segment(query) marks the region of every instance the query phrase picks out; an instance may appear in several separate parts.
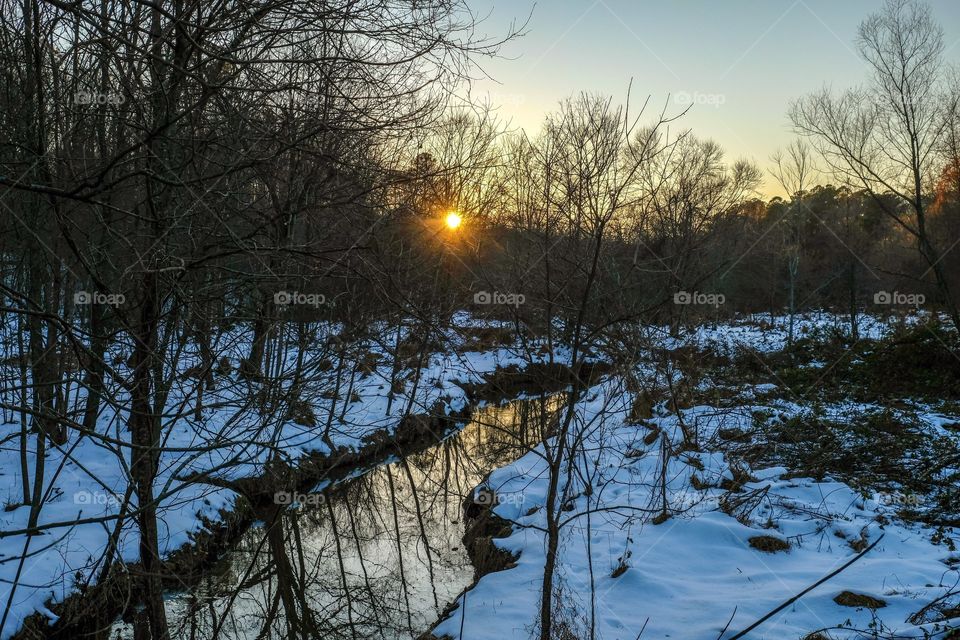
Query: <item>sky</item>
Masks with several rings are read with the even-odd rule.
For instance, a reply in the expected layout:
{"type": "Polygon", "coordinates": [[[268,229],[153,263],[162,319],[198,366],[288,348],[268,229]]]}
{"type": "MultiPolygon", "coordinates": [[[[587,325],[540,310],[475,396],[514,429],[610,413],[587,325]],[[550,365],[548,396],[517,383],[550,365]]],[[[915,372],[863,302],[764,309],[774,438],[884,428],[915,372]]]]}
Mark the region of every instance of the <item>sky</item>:
{"type": "MultiPolygon", "coordinates": [[[[525,35],[503,47],[500,58],[482,61],[482,72],[472,87],[473,96],[491,100],[501,118],[532,133],[538,130],[545,114],[556,109],[559,101],[581,90],[609,95],[623,102],[632,79],[631,104],[635,109],[649,96],[651,114],[666,103],[676,111],[692,107],[677,127],[692,128],[696,135],[718,141],[726,151],[728,159],[750,158],[767,172],[772,154],[794,138],[786,114],[791,101],[826,85],[838,90],[863,83],[867,78],[866,64],[858,57],[854,43],[859,22],[882,6],[881,0],[545,0],[467,0],[470,7],[483,21],[479,30],[492,36],[506,32],[512,19],[522,24],[529,17],[525,35]]],[[[944,30],[945,61],[960,65],[960,0],[933,0],[928,3],[944,30]]],[[[760,193],[767,196],[780,194],[768,173],[760,193]]]]}

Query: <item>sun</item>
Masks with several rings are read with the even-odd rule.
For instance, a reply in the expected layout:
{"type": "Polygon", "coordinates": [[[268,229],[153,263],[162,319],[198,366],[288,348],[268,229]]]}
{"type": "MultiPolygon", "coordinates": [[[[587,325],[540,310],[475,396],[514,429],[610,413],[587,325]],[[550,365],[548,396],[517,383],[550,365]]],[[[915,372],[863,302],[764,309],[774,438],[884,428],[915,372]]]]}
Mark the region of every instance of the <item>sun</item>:
{"type": "Polygon", "coordinates": [[[461,226],[463,220],[462,215],[455,211],[451,211],[446,215],[445,219],[445,223],[448,228],[452,230],[456,229],[461,226]]]}

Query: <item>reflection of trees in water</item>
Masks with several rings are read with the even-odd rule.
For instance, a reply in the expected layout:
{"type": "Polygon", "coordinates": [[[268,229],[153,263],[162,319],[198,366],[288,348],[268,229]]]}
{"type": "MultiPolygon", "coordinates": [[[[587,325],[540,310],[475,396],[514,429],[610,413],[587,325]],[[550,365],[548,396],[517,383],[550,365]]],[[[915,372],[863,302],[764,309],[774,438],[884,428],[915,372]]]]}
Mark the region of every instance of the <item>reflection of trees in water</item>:
{"type": "Polygon", "coordinates": [[[415,638],[438,617],[446,605],[470,582],[473,570],[461,546],[463,501],[492,469],[512,461],[537,444],[548,431],[561,402],[556,396],[481,408],[462,431],[427,450],[390,465],[384,465],[328,493],[325,504],[297,509],[274,508],[262,515],[265,525],[246,534],[219,571],[211,575],[200,588],[169,606],[178,621],[175,636],[192,639],[225,638],[415,638]]]}

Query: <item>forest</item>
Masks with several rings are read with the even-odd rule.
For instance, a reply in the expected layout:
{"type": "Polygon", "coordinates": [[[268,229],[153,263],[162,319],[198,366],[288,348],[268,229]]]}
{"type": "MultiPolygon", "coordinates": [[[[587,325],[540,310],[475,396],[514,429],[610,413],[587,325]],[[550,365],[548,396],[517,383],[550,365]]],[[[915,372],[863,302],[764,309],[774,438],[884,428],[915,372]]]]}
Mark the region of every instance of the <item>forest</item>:
{"type": "Polygon", "coordinates": [[[703,104],[647,89],[642,66],[617,95],[568,89],[534,129],[515,126],[494,102],[467,93],[486,64],[523,45],[548,5],[491,29],[471,0],[0,0],[0,472],[6,492],[0,492],[0,639],[291,639],[544,640],[960,638],[960,52],[945,37],[939,9],[916,0],[878,0],[841,39],[859,56],[863,73],[845,89],[823,68],[823,89],[797,93],[772,116],[789,134],[767,158],[741,159],[689,122],[703,104]]]}

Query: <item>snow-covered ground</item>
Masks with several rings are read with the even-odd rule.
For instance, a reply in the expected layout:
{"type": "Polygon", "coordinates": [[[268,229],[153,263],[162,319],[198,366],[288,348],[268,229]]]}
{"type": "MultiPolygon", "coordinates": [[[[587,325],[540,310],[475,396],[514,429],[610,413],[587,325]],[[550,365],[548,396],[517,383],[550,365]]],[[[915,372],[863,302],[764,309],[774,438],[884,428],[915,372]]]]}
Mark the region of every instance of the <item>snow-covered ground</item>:
{"type": "MultiPolygon", "coordinates": [[[[883,525],[878,519],[891,507],[868,500],[841,482],[781,478],[783,469],[751,470],[755,480],[745,488],[764,493],[755,511],[740,520],[719,508],[722,490],[691,488],[690,477],[714,486],[731,474],[729,463],[719,451],[688,452],[669,459],[667,493],[673,517],[658,526],[648,522],[659,501],[660,440],[643,444],[650,430],[627,422],[630,397],[616,380],[608,380],[577,407],[578,421],[589,426],[591,450],[582,471],[595,489],[589,496],[575,488],[570,521],[564,526],[560,581],[582,627],[592,584],[597,637],[635,639],[643,628],[643,638],[715,638],[730,619],[727,637],[855,555],[851,542],[884,538],[868,555],[761,626],[750,638],[798,638],[816,629],[843,624],[865,629],[872,621],[871,611],[842,607],[831,599],[845,589],[883,599],[888,606],[875,612],[885,627],[916,638],[922,627],[905,623],[906,618],[957,581],[957,553],[930,541],[934,532],[892,520],[883,525]],[[790,551],[768,554],[749,547],[749,537],[772,534],[790,542],[790,551]]],[[[8,609],[0,638],[12,636],[26,616],[64,598],[100,571],[98,565],[129,483],[126,414],[107,406],[96,429],[116,442],[73,435],[67,445],[49,451],[45,462],[44,505],[39,521],[45,535],[25,537],[29,508],[22,505],[18,441],[19,423],[1,424],[0,473],[4,474],[9,510],[0,513],[0,595],[8,609]]],[[[163,553],[174,551],[233,502],[235,495],[226,489],[178,480],[187,474],[208,471],[233,477],[258,474],[272,450],[293,461],[307,452],[329,450],[317,434],[326,423],[332,400],[324,397],[323,383],[305,393],[321,427],[310,427],[247,407],[248,385],[234,374],[219,378],[216,391],[208,392],[200,421],[186,406],[192,379],[171,391],[163,433],[166,447],[157,484],[163,553]]],[[[523,492],[523,501],[501,501],[497,513],[516,522],[513,536],[496,543],[521,554],[517,568],[485,576],[438,633],[466,639],[526,637],[535,620],[543,562],[542,509],[527,512],[543,502],[545,476],[541,460],[532,454],[492,474],[491,483],[500,493],[523,492]]],[[[373,370],[356,378],[351,397],[338,399],[330,431],[334,446],[356,447],[375,430],[390,433],[405,410],[424,411],[441,403],[452,411],[465,407],[466,395],[457,383],[477,382],[499,367],[546,358],[539,348],[524,352],[516,345],[471,352],[452,329],[440,342],[452,348],[430,356],[412,398],[413,380],[407,379],[387,411],[391,367],[380,345],[393,343],[387,331],[367,348],[380,360],[373,370]]],[[[674,340],[658,331],[656,340],[667,349],[689,343],[727,353],[739,348],[774,351],[786,345],[786,318],[755,317],[723,325],[705,326],[674,340]]],[[[686,408],[680,417],[699,426],[703,439],[750,416],[749,392],[740,412],[702,407],[686,408]]],[[[808,335],[844,324],[840,317],[810,313],[797,319],[798,335],[808,335]]],[[[137,560],[137,529],[129,523],[121,533],[119,554],[125,562],[137,560]]],[[[661,415],[647,421],[675,443],[680,439],[676,415],[661,415]]],[[[883,337],[893,325],[863,315],[859,332],[865,337],[883,337]]],[[[240,336],[221,348],[236,363],[248,347],[240,336]]],[[[462,314],[453,320],[456,327],[483,328],[491,325],[462,314]]],[[[561,346],[554,354],[560,362],[569,357],[561,346]]],[[[283,368],[291,368],[296,354],[289,353],[283,368]]],[[[335,365],[322,379],[332,381],[335,365]]]]}
{"type": "MultiPolygon", "coordinates": [[[[695,346],[701,349],[710,349],[727,356],[740,349],[748,349],[758,352],[770,352],[783,350],[788,344],[790,318],[786,315],[772,316],[765,314],[755,314],[742,317],[728,323],[706,323],[684,332],[679,337],[671,338],[666,327],[657,328],[658,343],[665,348],[676,348],[682,346],[695,346]]],[[[825,311],[797,313],[794,317],[794,334],[796,339],[816,336],[825,337],[828,332],[835,331],[842,335],[849,334],[849,318],[825,311]]],[[[923,311],[901,317],[885,318],[864,314],[858,316],[857,326],[859,339],[881,339],[889,335],[901,323],[906,326],[914,326],[930,317],[923,311]]]]}
{"type": "MultiPolygon", "coordinates": [[[[822,629],[828,638],[926,638],[942,630],[936,607],[917,620],[913,615],[960,584],[960,555],[954,545],[955,535],[895,519],[896,506],[872,499],[835,480],[789,477],[787,468],[748,469],[738,461],[737,476],[751,475],[741,491],[728,495],[717,486],[735,475],[723,453],[709,446],[671,456],[665,473],[669,519],[654,525],[663,501],[662,438],[679,450],[682,439],[679,417],[704,443],[715,442],[718,429],[749,430],[756,407],[745,405],[734,411],[698,405],[673,415],[663,412],[641,425],[630,424],[624,390],[612,380],[593,388],[576,410],[589,436],[566,491],[556,594],[561,605],[557,617],[572,637],[587,638],[593,625],[597,638],[631,640],[653,638],[717,639],[731,637],[855,557],[872,542],[881,541],[855,563],[777,613],[745,637],[797,640],[822,629]],[[790,547],[774,553],[753,548],[749,540],[770,535],[790,547]],[[882,608],[850,607],[850,594],[882,600],[882,608]],[[645,438],[659,429],[656,439],[645,438]]],[[[494,543],[520,556],[515,568],[487,575],[458,602],[459,608],[434,631],[435,635],[474,640],[527,639],[536,627],[545,558],[545,503],[549,474],[543,458],[533,452],[492,474],[487,485],[501,495],[521,494],[523,499],[499,500],[494,512],[514,523],[513,534],[494,543]]],[[[942,604],[957,607],[958,594],[942,604]]]]}
{"type": "MultiPolygon", "coordinates": [[[[110,439],[72,436],[65,446],[48,449],[45,460],[44,499],[37,526],[45,529],[42,536],[24,536],[31,508],[22,505],[22,478],[20,473],[19,422],[0,422],[0,474],[4,479],[3,501],[9,507],[0,513],[0,595],[7,612],[0,638],[10,637],[21,625],[24,618],[37,611],[54,618],[45,603],[58,602],[94,578],[129,487],[129,436],[126,411],[107,405],[98,420],[96,432],[110,439]]],[[[237,494],[228,489],[180,480],[190,474],[212,471],[217,477],[259,476],[272,451],[292,462],[308,452],[327,452],[329,448],[320,437],[333,401],[322,392],[334,380],[335,362],[304,393],[320,426],[304,426],[275,413],[262,413],[252,409],[247,401],[252,389],[234,373],[218,377],[216,390],[206,392],[202,420],[196,420],[191,409],[196,380],[184,380],[173,388],[167,403],[168,418],[163,427],[164,452],[154,493],[158,497],[161,552],[166,555],[184,545],[209,521],[218,521],[221,509],[230,509],[237,494]]],[[[350,398],[340,397],[333,413],[331,439],[336,447],[359,447],[364,437],[380,430],[391,434],[404,412],[426,412],[441,402],[448,411],[458,411],[466,405],[466,394],[459,384],[480,382],[483,375],[506,365],[521,365],[547,357],[544,353],[526,354],[515,347],[463,352],[464,340],[452,329],[439,342],[452,348],[445,353],[433,353],[424,365],[414,397],[410,371],[403,372],[403,391],[398,391],[388,412],[392,360],[372,341],[367,352],[377,355],[379,364],[368,374],[358,375],[350,398]]],[[[133,563],[138,559],[138,530],[129,520],[119,537],[119,557],[133,563]]],[[[238,335],[217,350],[230,355],[235,367],[250,343],[238,335]]],[[[35,436],[30,435],[27,468],[35,469],[35,436]]],[[[480,325],[466,316],[455,318],[457,326],[480,325]]],[[[291,372],[296,352],[287,353],[284,369],[291,372]]],[[[125,392],[112,388],[122,408],[125,392]]],[[[9,366],[3,376],[14,380],[16,370],[9,366]]],[[[197,364],[187,358],[184,368],[197,364]]],[[[391,343],[392,334],[379,342],[391,343]]],[[[565,357],[561,348],[555,356],[565,357]]]]}

